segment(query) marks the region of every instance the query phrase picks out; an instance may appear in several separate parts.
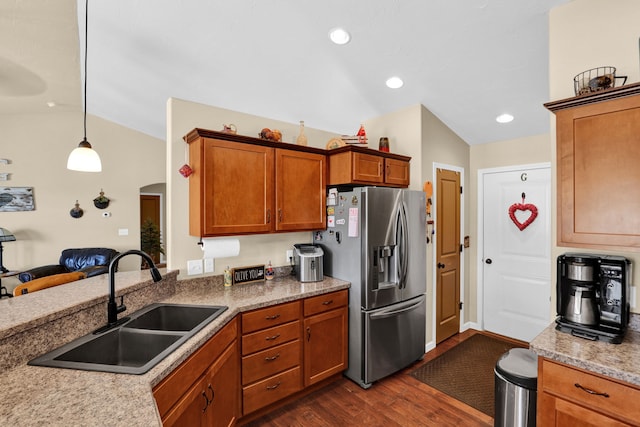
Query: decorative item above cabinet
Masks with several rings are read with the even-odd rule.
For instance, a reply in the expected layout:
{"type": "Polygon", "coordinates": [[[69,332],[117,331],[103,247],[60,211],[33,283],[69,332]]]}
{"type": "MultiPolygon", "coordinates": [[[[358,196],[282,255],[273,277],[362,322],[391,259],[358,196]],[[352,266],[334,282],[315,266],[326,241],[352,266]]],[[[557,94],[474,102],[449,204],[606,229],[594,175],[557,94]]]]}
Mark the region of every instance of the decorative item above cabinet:
{"type": "Polygon", "coordinates": [[[408,188],[410,180],[410,157],[380,151],[358,146],[349,145],[329,150],[327,154],[329,159],[329,174],[328,185],[371,185],[408,188]]]}
{"type": "Polygon", "coordinates": [[[258,234],[274,232],[315,230],[325,227],[326,211],[325,205],[326,169],[326,150],[290,144],[273,142],[262,139],[202,129],[194,129],[183,138],[189,145],[189,161],[193,172],[189,177],[189,231],[191,235],[199,237],[246,234],[258,234]]]}
{"type": "Polygon", "coordinates": [[[604,90],[548,103],[544,106],[556,114],[557,162],[557,245],[583,248],[640,251],[640,133],[640,82],[628,85],[604,90]]]}

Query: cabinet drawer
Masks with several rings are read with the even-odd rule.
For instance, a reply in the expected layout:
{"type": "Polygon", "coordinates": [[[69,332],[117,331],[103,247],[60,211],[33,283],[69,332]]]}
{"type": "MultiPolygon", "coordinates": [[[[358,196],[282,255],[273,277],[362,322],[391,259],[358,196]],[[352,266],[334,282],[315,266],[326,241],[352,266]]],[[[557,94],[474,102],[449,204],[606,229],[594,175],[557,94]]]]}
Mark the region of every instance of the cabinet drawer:
{"type": "Polygon", "coordinates": [[[300,319],[300,301],[287,303],[243,313],[242,318],[242,333],[245,334],[267,328],[279,325],[300,319]]]}
{"type": "Polygon", "coordinates": [[[620,418],[622,417],[632,420],[640,420],[640,405],[630,403],[633,402],[640,402],[640,390],[605,378],[542,359],[543,392],[551,394],[566,400],[571,401],[594,410],[620,418]],[[578,384],[586,389],[600,393],[606,393],[608,397],[592,394],[577,386],[578,384]]]}
{"type": "Polygon", "coordinates": [[[245,385],[255,381],[296,366],[301,363],[301,350],[300,341],[296,340],[279,346],[267,349],[249,356],[243,357],[242,362],[242,384],[245,385]]]}
{"type": "Polygon", "coordinates": [[[343,290],[313,297],[304,300],[304,316],[310,316],[344,306],[346,306],[348,302],[348,290],[343,290]]]}
{"type": "Polygon", "coordinates": [[[292,340],[300,338],[300,320],[282,325],[266,329],[260,331],[245,335],[242,338],[242,354],[243,356],[262,350],[279,345],[292,340]]]}
{"type": "Polygon", "coordinates": [[[301,390],[301,370],[299,366],[282,373],[266,379],[247,387],[243,388],[243,414],[247,414],[277,401],[301,390]]]}

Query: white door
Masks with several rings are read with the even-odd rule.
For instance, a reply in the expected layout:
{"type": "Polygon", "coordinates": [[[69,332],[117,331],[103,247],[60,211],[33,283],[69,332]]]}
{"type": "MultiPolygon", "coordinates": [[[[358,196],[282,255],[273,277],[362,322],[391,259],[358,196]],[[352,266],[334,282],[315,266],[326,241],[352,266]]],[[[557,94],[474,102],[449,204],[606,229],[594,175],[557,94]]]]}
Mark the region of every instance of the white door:
{"type": "Polygon", "coordinates": [[[483,246],[482,250],[483,272],[483,329],[505,336],[529,342],[549,324],[550,314],[551,271],[550,238],[551,223],[550,208],[550,166],[545,165],[519,168],[483,174],[483,246]]]}

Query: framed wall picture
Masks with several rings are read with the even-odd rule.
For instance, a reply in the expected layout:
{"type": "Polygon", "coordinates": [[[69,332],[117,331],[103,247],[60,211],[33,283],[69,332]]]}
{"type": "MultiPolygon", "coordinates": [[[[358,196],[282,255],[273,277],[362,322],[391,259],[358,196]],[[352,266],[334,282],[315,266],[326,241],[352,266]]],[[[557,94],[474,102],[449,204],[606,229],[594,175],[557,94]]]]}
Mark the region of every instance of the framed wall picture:
{"type": "Polygon", "coordinates": [[[30,211],[35,210],[33,192],[33,187],[0,187],[0,212],[7,212],[30,211]]]}

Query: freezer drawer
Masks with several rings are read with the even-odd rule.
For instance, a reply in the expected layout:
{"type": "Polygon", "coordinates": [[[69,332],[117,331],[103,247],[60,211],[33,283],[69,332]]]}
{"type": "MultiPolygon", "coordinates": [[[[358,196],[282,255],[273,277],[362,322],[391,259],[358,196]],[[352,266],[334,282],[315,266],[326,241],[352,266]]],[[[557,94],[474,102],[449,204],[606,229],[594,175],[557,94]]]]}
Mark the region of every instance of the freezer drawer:
{"type": "Polygon", "coordinates": [[[425,350],[426,315],[425,296],[421,295],[413,299],[375,310],[362,312],[364,327],[364,383],[369,384],[406,367],[413,362],[423,357],[425,350]]]}

